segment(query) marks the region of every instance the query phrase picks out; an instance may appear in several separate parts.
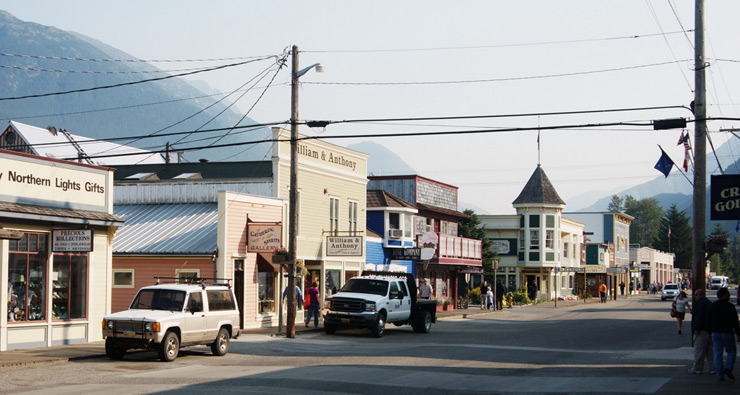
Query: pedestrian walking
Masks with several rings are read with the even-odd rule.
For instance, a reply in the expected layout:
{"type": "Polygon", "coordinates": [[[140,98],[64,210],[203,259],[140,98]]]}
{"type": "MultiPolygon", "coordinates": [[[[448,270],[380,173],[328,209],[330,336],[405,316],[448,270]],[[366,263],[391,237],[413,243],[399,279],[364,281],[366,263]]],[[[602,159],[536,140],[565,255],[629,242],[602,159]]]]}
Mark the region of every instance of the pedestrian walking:
{"type": "Polygon", "coordinates": [[[687,310],[691,313],[691,308],[687,294],[683,291],[681,291],[672,304],[672,309],[677,323],[678,333],[679,335],[682,334],[682,323],[685,318],[685,314],[687,310]]]}
{"type": "Polygon", "coordinates": [[[483,281],[479,289],[480,289],[481,305],[481,309],[485,309],[486,307],[486,295],[488,290],[488,286],[487,281],[483,280],[483,281]]]}
{"type": "Polygon", "coordinates": [[[498,310],[502,310],[503,308],[503,301],[505,293],[504,287],[500,279],[496,282],[495,288],[496,302],[496,309],[498,310]]]}
{"type": "Polygon", "coordinates": [[[305,322],[305,326],[308,327],[313,315],[314,321],[314,326],[318,328],[319,310],[319,295],[318,284],[314,281],[311,286],[306,292],[307,296],[307,302],[309,302],[307,310],[307,316],[305,322]]]}
{"type": "Polygon", "coordinates": [[[632,294],[634,290],[634,283],[631,281],[630,280],[629,287],[629,293],[632,294]]]}
{"type": "Polygon", "coordinates": [[[486,306],[489,311],[493,306],[493,293],[491,289],[491,287],[487,287],[486,298],[486,306]]]}
{"type": "Polygon", "coordinates": [[[621,281],[619,285],[620,290],[620,294],[623,295],[624,295],[625,288],[625,284],[624,281],[621,281]]]}
{"type": "Polygon", "coordinates": [[[724,376],[734,380],[733,370],[737,349],[736,342],[740,342],[740,324],[736,308],[729,302],[730,294],[728,288],[720,288],[717,293],[718,300],[713,303],[709,308],[708,317],[709,327],[712,334],[714,364],[716,369],[716,373],[720,381],[724,381],[724,376]],[[723,354],[727,352],[727,358],[723,361],[723,354]]]}
{"type": "Polygon", "coordinates": [[[537,302],[537,298],[538,288],[537,284],[535,280],[533,280],[529,283],[528,288],[528,293],[529,299],[533,301],[535,303],[537,302]]]}
{"type": "Polygon", "coordinates": [[[599,287],[600,299],[600,303],[606,303],[606,299],[607,287],[603,282],[601,282],[599,287]]]}
{"type": "Polygon", "coordinates": [[[427,279],[422,279],[422,283],[419,287],[419,297],[422,299],[430,299],[432,293],[432,289],[430,285],[428,283],[427,279]]]}
{"type": "Polygon", "coordinates": [[[694,293],[694,305],[692,311],[691,329],[694,337],[694,362],[691,368],[688,372],[692,374],[701,374],[703,370],[705,361],[710,374],[714,374],[714,364],[712,352],[712,345],[711,334],[709,331],[708,314],[711,303],[707,297],[704,289],[697,289],[694,293]]]}

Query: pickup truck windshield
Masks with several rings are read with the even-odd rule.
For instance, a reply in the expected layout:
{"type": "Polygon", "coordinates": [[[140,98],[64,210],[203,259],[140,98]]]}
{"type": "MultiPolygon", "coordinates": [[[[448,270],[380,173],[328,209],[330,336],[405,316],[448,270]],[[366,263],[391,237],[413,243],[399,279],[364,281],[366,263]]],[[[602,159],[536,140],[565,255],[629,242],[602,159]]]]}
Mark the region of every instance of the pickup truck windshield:
{"type": "Polygon", "coordinates": [[[139,292],[132,303],[130,309],[137,309],[162,310],[175,311],[182,311],[186,293],[182,291],[169,290],[165,289],[144,289],[139,292]]]}
{"type": "Polygon", "coordinates": [[[340,292],[349,292],[371,294],[379,295],[383,296],[387,295],[388,289],[388,282],[383,280],[364,279],[356,278],[350,280],[342,286],[340,292]]]}

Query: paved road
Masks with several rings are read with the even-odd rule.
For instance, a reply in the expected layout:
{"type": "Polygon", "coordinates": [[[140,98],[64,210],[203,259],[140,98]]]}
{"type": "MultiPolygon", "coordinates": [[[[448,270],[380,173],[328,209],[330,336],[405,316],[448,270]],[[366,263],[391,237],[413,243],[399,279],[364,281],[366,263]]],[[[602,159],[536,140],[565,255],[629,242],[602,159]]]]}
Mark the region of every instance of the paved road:
{"type": "Polygon", "coordinates": [[[438,322],[429,335],[414,334],[409,327],[389,327],[383,339],[374,339],[364,330],[346,330],[330,336],[320,333],[302,335],[295,339],[273,338],[263,335],[244,336],[232,343],[230,353],[224,357],[213,357],[205,347],[186,349],[174,363],[159,363],[154,352],[131,353],[123,362],[99,358],[58,364],[0,369],[0,392],[88,394],[93,393],[199,393],[215,391],[219,393],[359,393],[364,394],[421,392],[425,394],[446,393],[598,393],[695,394],[740,392],[740,384],[728,381],[721,383],[708,374],[699,376],[686,374],[692,357],[690,335],[677,335],[674,321],[669,316],[669,302],[649,297],[603,304],[586,304],[554,309],[551,304],[519,308],[472,318],[456,318],[438,322]]]}

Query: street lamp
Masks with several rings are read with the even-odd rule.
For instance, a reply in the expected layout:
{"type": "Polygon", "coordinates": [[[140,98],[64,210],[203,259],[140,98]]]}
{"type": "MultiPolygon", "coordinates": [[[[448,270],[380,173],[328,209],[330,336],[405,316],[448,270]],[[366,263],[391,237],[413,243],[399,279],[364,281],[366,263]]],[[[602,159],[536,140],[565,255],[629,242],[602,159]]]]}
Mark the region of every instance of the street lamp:
{"type": "Polygon", "coordinates": [[[297,144],[298,134],[298,79],[313,68],[318,72],[323,72],[323,66],[317,63],[300,70],[299,69],[298,48],[295,44],[292,48],[291,98],[291,129],[290,150],[291,154],[290,165],[289,217],[288,274],[287,312],[286,337],[291,338],[295,337],[296,298],[295,271],[297,240],[297,222],[298,218],[297,205],[297,162],[298,148],[297,144]]]}

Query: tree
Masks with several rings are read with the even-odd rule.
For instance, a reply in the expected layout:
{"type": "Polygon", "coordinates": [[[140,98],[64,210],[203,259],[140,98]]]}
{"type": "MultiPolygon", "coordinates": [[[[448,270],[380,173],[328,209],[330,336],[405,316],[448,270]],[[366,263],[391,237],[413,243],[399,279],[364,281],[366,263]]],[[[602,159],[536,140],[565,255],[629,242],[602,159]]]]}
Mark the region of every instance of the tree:
{"type": "Polygon", "coordinates": [[[653,198],[646,198],[638,200],[628,194],[625,198],[625,213],[635,218],[630,225],[630,242],[643,246],[654,247],[653,241],[657,238],[659,229],[664,212],[660,205],[658,200],[653,198]]]}
{"type": "Polygon", "coordinates": [[[469,217],[458,222],[458,234],[460,237],[464,237],[472,239],[478,239],[482,240],[482,261],[484,270],[486,274],[494,274],[492,263],[498,254],[491,249],[493,243],[486,235],[486,231],[484,226],[482,226],[480,220],[475,212],[470,209],[466,209],[463,213],[469,217]]]}
{"type": "Polygon", "coordinates": [[[668,252],[673,252],[676,256],[675,267],[683,269],[692,269],[693,234],[693,230],[690,225],[688,217],[685,211],[679,211],[674,203],[666,212],[659,225],[657,235],[653,242],[654,248],[668,252]]]}
{"type": "Polygon", "coordinates": [[[617,195],[613,195],[610,202],[608,206],[608,212],[613,213],[620,213],[624,211],[624,199],[621,197],[617,195]]]}

